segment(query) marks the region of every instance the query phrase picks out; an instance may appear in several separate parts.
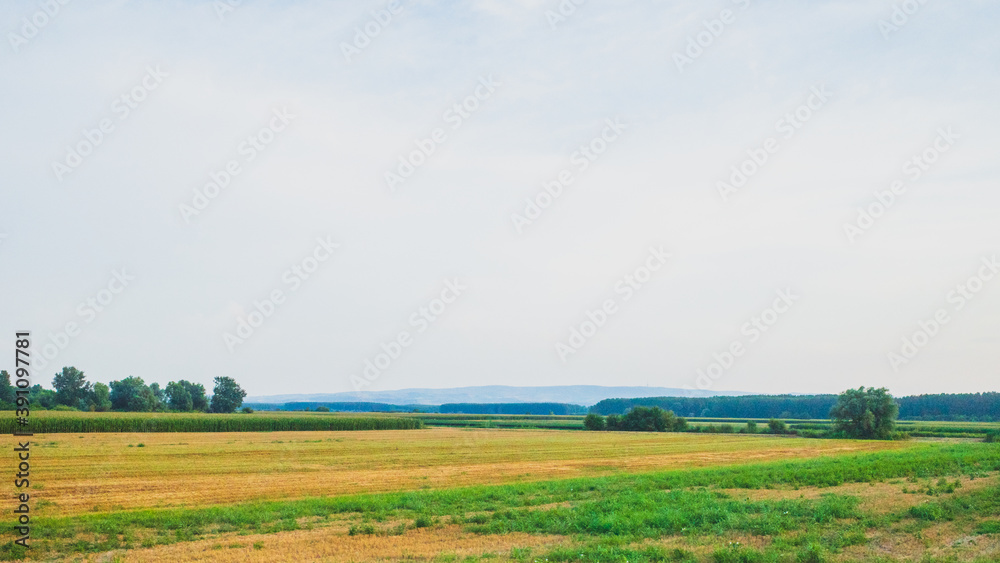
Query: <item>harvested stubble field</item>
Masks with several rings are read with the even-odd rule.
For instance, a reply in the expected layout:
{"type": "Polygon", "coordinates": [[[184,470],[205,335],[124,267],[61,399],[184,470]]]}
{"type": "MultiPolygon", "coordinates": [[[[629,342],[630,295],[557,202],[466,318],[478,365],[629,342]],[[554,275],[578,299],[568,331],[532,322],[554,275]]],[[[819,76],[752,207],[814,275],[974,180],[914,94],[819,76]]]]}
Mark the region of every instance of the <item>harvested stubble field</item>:
{"type": "Polygon", "coordinates": [[[193,507],[256,500],[293,499],[323,495],[412,490],[600,475],[623,471],[644,471],[806,457],[842,452],[869,451],[899,447],[900,443],[811,440],[757,436],[716,436],[683,434],[566,432],[546,430],[501,430],[434,428],[421,430],[342,432],[49,434],[35,436],[35,488],[43,487],[38,497],[52,503],[44,510],[61,515],[152,507],[193,507]]]}
{"type": "MultiPolygon", "coordinates": [[[[1000,486],[1000,445],[840,441],[758,436],[433,428],[407,431],[193,434],[94,434],[37,436],[37,509],[31,558],[55,560],[136,561],[630,561],[1000,561],[1000,486]]],[[[4,556],[15,556],[8,543],[4,556]]]]}

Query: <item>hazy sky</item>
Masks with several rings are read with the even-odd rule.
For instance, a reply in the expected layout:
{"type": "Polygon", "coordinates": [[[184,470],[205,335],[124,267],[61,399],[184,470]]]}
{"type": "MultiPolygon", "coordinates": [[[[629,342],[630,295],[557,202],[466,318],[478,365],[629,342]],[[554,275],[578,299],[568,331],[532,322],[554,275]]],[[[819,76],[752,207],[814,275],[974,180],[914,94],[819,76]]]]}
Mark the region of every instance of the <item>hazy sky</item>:
{"type": "Polygon", "coordinates": [[[837,392],[856,385],[886,386],[894,393],[1000,391],[1000,212],[1000,34],[1000,4],[982,1],[591,1],[345,2],[298,1],[240,2],[71,2],[7,1],[0,4],[0,100],[3,108],[0,203],[0,328],[12,356],[15,329],[32,329],[35,353],[51,356],[35,376],[48,386],[61,365],[75,365],[96,382],[138,375],[148,382],[233,376],[253,395],[476,385],[644,385],[766,392],[837,392]]]}

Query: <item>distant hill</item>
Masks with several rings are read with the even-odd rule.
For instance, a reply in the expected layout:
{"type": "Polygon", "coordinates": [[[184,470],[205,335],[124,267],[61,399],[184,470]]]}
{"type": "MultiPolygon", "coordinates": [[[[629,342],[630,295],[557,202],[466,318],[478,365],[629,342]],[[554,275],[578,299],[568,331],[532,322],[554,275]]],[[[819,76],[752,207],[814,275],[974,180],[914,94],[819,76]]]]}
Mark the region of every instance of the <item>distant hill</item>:
{"type": "Polygon", "coordinates": [[[323,402],[317,401],[295,402],[250,402],[246,401],[242,404],[257,410],[313,411],[318,407],[325,407],[334,412],[410,412],[414,410],[420,410],[424,412],[438,412],[438,407],[427,405],[399,405],[382,403],[362,402],[323,402]]]}
{"type": "Polygon", "coordinates": [[[322,394],[295,394],[246,397],[245,403],[332,402],[372,402],[399,405],[438,405],[449,403],[533,403],[543,402],[565,403],[589,406],[609,398],[632,398],[658,396],[693,397],[704,397],[722,395],[745,395],[749,393],[726,391],[708,391],[673,388],[633,386],[605,386],[583,385],[524,387],[495,385],[448,388],[441,389],[419,388],[383,391],[346,392],[322,394]]]}

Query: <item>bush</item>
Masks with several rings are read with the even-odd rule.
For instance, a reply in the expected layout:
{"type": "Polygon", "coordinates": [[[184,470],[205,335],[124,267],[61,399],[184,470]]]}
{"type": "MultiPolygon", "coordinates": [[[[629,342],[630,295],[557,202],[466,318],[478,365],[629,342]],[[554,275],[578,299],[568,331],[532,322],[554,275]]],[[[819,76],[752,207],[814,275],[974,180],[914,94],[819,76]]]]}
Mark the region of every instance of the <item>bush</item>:
{"type": "Polygon", "coordinates": [[[330,412],[330,408],[325,406],[319,406],[314,410],[317,412],[330,412]]]}
{"type": "Polygon", "coordinates": [[[609,414],[606,419],[606,430],[622,430],[622,419],[620,415],[614,414],[609,414]]]}
{"type": "Polygon", "coordinates": [[[605,430],[607,427],[605,418],[599,414],[591,413],[586,416],[584,420],[584,425],[585,429],[595,431],[605,430]]]}
{"type": "Polygon", "coordinates": [[[651,407],[635,406],[619,419],[617,417],[613,425],[611,417],[617,415],[609,415],[606,428],[619,430],[656,432],[673,431],[679,428],[685,428],[687,424],[686,420],[678,419],[672,410],[664,410],[659,407],[651,407]]]}
{"type": "Polygon", "coordinates": [[[758,433],[758,426],[756,422],[752,421],[748,421],[745,428],[745,432],[749,434],[753,434],[758,433]]]}
{"type": "Polygon", "coordinates": [[[246,414],[250,414],[254,413],[254,409],[248,406],[241,408],[241,412],[246,414]]]}
{"type": "Polygon", "coordinates": [[[772,434],[784,434],[788,433],[788,428],[786,423],[782,420],[771,418],[768,423],[769,429],[772,434]]]}

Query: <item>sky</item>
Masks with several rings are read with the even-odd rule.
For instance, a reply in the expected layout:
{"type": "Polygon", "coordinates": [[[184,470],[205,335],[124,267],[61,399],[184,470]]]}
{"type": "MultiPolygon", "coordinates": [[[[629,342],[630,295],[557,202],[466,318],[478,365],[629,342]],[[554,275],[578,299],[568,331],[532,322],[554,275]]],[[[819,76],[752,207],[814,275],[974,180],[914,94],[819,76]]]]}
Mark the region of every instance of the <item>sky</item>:
{"type": "Polygon", "coordinates": [[[1000,5],[987,1],[676,1],[473,0],[461,2],[181,1],[42,2],[17,0],[0,4],[0,116],[0,331],[13,351],[16,330],[31,330],[35,381],[50,386],[52,374],[68,364],[105,383],[135,374],[150,383],[232,376],[252,395],[487,385],[633,385],[772,393],[833,393],[857,386],[887,387],[895,394],[1000,391],[1000,189],[1000,34],[1000,5]]]}

